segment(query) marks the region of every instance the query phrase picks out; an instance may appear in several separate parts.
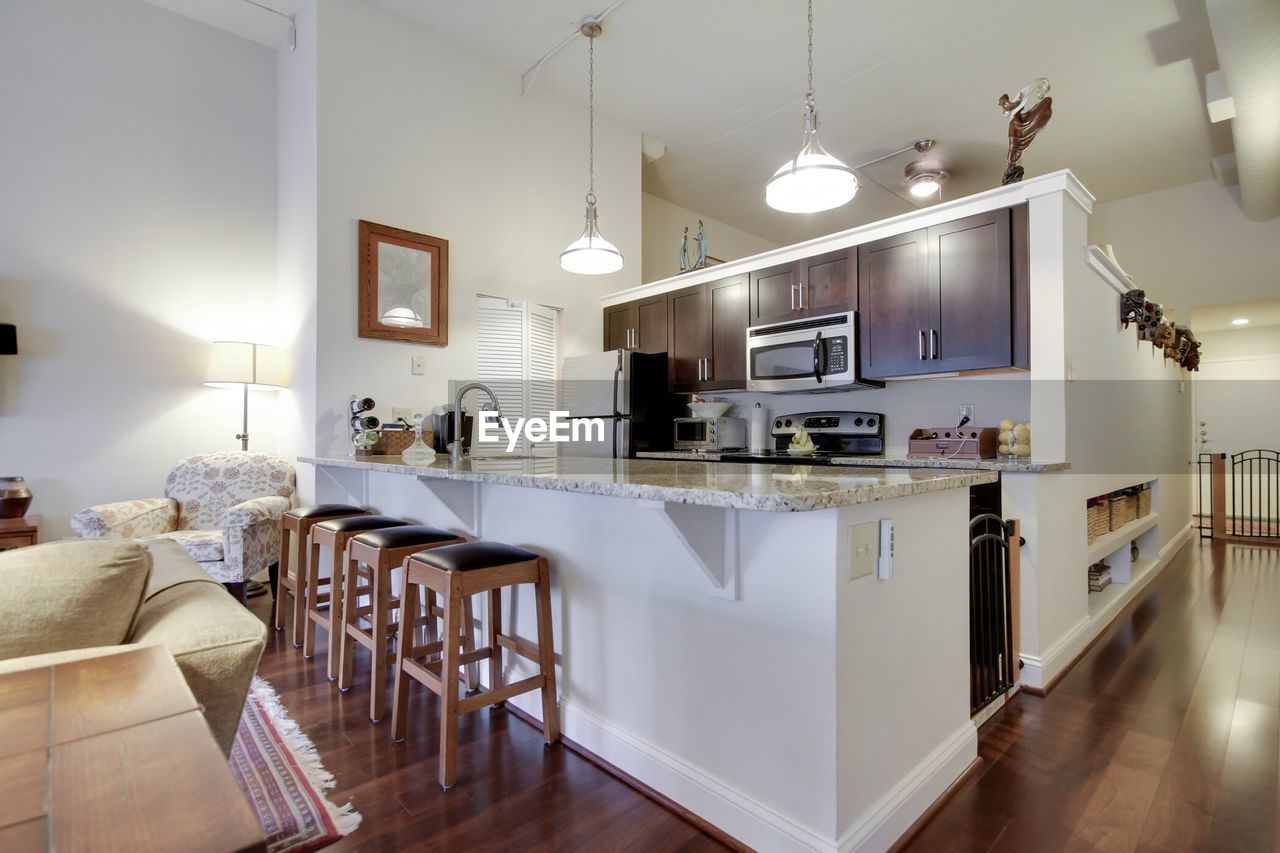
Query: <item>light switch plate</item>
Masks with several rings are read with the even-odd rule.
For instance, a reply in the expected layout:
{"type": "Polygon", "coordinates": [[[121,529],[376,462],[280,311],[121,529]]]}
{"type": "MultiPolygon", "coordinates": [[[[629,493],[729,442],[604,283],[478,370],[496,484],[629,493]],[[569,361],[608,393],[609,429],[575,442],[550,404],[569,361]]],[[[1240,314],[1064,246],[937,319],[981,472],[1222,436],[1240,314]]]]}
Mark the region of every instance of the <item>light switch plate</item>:
{"type": "Polygon", "coordinates": [[[894,523],[892,519],[881,519],[878,524],[879,550],[877,569],[877,577],[883,581],[893,577],[893,564],[895,545],[894,523]]]}
{"type": "Polygon", "coordinates": [[[425,375],[425,358],[421,355],[414,355],[411,359],[411,371],[412,375],[425,375]]]}
{"type": "Polygon", "coordinates": [[[848,528],[849,568],[849,579],[851,580],[870,575],[876,571],[879,541],[879,526],[877,522],[867,522],[862,524],[853,525],[848,528]]]}

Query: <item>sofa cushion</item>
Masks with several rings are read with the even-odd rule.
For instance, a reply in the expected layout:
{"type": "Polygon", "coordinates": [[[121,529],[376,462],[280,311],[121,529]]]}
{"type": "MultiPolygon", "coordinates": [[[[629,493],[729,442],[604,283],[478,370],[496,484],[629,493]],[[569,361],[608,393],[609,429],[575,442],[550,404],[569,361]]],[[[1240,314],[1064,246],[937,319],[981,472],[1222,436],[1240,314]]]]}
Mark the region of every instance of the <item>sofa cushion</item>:
{"type": "Polygon", "coordinates": [[[132,630],[146,589],[152,563],[149,550],[138,542],[119,540],[71,540],[0,552],[0,625],[0,660],[29,655],[123,643],[132,630]]]}
{"type": "Polygon", "coordinates": [[[152,570],[143,600],[149,600],[160,592],[180,584],[202,582],[216,587],[219,592],[225,592],[187,553],[180,543],[172,540],[156,538],[144,541],[152,557],[152,570]]]}
{"type": "MultiPolygon", "coordinates": [[[[172,654],[197,700],[201,703],[205,717],[219,745],[226,751],[230,750],[249,685],[266,642],[266,625],[220,586],[206,577],[190,582],[178,580],[152,593],[142,606],[135,628],[127,641],[139,645],[164,645],[172,654]]],[[[203,574],[199,568],[192,566],[189,570],[203,574]]]]}

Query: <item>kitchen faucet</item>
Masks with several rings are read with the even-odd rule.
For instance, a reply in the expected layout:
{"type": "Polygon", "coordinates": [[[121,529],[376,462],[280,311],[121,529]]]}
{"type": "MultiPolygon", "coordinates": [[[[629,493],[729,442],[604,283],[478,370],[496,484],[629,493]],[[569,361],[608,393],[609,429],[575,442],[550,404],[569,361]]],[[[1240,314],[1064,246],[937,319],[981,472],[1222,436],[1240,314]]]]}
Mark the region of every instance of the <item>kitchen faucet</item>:
{"type": "Polygon", "coordinates": [[[501,419],[501,412],[500,405],[494,392],[487,386],[478,382],[470,382],[459,388],[455,396],[453,407],[453,421],[454,441],[451,453],[451,459],[454,464],[462,461],[463,457],[462,422],[463,424],[462,407],[463,396],[471,390],[481,391],[488,396],[493,409],[498,412],[498,418],[501,419]]]}

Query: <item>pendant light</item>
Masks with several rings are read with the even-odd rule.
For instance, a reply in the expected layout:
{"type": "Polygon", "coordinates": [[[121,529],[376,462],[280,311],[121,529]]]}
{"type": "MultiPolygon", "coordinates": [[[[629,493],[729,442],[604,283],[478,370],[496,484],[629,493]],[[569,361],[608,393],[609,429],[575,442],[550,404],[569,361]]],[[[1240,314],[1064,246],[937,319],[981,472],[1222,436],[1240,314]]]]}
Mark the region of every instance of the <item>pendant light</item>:
{"type": "Polygon", "coordinates": [[[858,190],[858,179],[850,167],[825,151],[818,138],[818,124],[813,85],[813,1],[808,2],[808,88],[805,102],[804,139],[799,152],[776,171],[766,187],[766,202],[770,207],[784,212],[799,213],[817,212],[836,208],[850,201],[858,190]]]}
{"type": "Polygon", "coordinates": [[[623,257],[620,251],[600,234],[597,223],[596,198],[594,192],[594,40],[603,31],[601,26],[595,19],[582,23],[581,32],[589,40],[589,190],[586,196],[585,227],[581,236],[567,247],[560,255],[560,266],[570,273],[591,275],[611,273],[623,268],[623,257]]]}

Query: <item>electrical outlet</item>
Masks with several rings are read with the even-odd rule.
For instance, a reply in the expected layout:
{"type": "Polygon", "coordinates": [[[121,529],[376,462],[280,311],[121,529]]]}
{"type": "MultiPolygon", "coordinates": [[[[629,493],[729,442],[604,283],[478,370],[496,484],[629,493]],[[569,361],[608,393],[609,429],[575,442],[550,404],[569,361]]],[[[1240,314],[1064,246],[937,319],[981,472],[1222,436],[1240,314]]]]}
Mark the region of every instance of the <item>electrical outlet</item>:
{"type": "Polygon", "coordinates": [[[411,359],[411,375],[425,375],[425,358],[421,355],[414,355],[411,359]]]}
{"type": "Polygon", "coordinates": [[[961,404],[959,407],[959,423],[963,422],[967,425],[973,425],[975,421],[975,404],[961,404]]]}
{"type": "Polygon", "coordinates": [[[392,412],[392,420],[398,422],[400,418],[407,422],[412,423],[413,415],[413,411],[411,408],[403,407],[393,407],[392,412]]]}
{"type": "Polygon", "coordinates": [[[868,522],[862,524],[850,526],[848,530],[849,562],[849,579],[852,580],[869,575],[876,571],[879,541],[879,526],[877,522],[868,522]]]}

